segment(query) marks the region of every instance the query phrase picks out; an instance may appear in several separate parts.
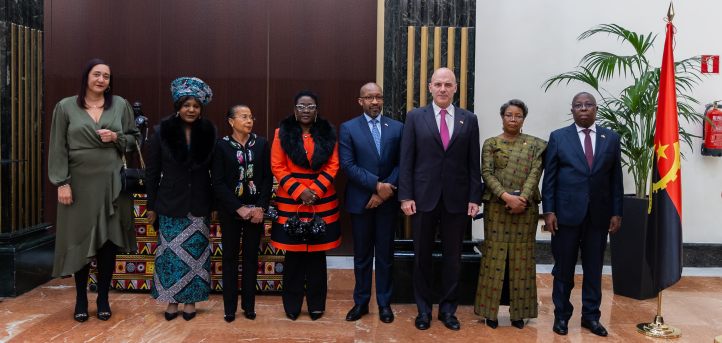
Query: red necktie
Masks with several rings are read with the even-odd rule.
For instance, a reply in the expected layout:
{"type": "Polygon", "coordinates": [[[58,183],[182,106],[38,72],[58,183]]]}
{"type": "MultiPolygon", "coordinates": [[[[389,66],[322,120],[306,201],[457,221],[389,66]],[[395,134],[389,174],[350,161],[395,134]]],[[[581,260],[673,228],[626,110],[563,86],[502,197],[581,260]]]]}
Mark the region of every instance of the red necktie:
{"type": "Polygon", "coordinates": [[[590,135],[591,129],[584,129],[581,131],[585,133],[584,147],[586,159],[591,170],[593,163],[593,156],[594,154],[590,135]]]}
{"type": "Polygon", "coordinates": [[[443,108],[440,112],[440,134],[444,149],[446,150],[448,146],[449,138],[449,131],[445,118],[446,113],[447,115],[447,111],[443,108]]]}

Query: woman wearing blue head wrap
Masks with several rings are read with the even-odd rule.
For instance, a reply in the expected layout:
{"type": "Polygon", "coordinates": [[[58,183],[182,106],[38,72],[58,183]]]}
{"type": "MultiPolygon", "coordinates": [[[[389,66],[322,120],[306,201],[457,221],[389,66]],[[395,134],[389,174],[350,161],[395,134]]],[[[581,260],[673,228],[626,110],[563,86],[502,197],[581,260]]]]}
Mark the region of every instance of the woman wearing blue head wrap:
{"type": "Polygon", "coordinates": [[[159,233],[151,294],[156,300],[169,303],[165,316],[168,321],[177,317],[178,303],[185,303],[183,318],[190,321],[195,315],[195,302],[208,300],[210,289],[210,271],[209,218],[217,215],[212,208],[215,197],[211,186],[210,171],[211,161],[217,138],[217,130],[213,123],[201,117],[203,108],[212,99],[212,91],[201,79],[184,77],[174,80],[171,87],[176,112],[155,126],[149,143],[146,174],[147,186],[147,211],[148,223],[154,225],[159,233]]]}

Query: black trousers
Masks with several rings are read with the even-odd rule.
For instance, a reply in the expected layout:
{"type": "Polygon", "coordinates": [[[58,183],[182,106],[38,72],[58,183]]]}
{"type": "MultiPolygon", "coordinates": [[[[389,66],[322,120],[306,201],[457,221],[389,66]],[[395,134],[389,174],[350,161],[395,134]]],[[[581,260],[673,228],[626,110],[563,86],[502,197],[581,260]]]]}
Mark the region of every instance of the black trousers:
{"type": "Polygon", "coordinates": [[[468,217],[467,213],[449,213],[444,204],[442,196],[433,210],[429,212],[418,212],[411,216],[412,235],[414,246],[414,291],[419,313],[432,313],[431,286],[431,278],[432,256],[437,228],[440,222],[440,233],[442,253],[442,291],[439,303],[439,312],[454,313],[458,306],[458,287],[463,239],[468,217]]]}
{"type": "Polygon", "coordinates": [[[354,299],[355,304],[368,304],[371,296],[373,275],[375,266],[376,301],[379,306],[387,306],[393,290],[393,268],[395,231],[398,219],[398,212],[381,213],[377,208],[367,210],[366,214],[351,214],[352,222],[352,233],[354,241],[354,272],[355,276],[354,299]],[[377,258],[372,266],[374,254],[377,258]]]}
{"type": "Polygon", "coordinates": [[[249,220],[235,220],[235,212],[231,213],[221,210],[219,216],[222,233],[221,239],[223,250],[223,270],[222,275],[224,308],[225,314],[235,314],[237,310],[238,300],[239,248],[241,248],[241,235],[242,237],[242,270],[241,293],[241,309],[246,312],[254,312],[258,263],[258,251],[263,230],[263,223],[253,223],[249,220]]]}
{"type": "Polygon", "coordinates": [[[609,222],[603,223],[595,223],[591,221],[589,211],[579,226],[558,225],[558,230],[552,238],[552,252],[555,262],[552,272],[554,277],[552,298],[555,306],[555,318],[569,320],[573,312],[573,306],[569,300],[574,284],[575,267],[580,249],[581,253],[583,273],[582,296],[582,317],[588,320],[598,321],[601,315],[600,308],[602,297],[602,289],[601,284],[604,253],[607,245],[609,222]]]}
{"type": "Polygon", "coordinates": [[[327,272],[326,255],[325,251],[303,252],[286,251],[283,274],[283,284],[282,299],[284,307],[286,313],[301,313],[304,295],[306,296],[308,311],[312,312],[325,311],[325,304],[327,292],[327,272]]]}

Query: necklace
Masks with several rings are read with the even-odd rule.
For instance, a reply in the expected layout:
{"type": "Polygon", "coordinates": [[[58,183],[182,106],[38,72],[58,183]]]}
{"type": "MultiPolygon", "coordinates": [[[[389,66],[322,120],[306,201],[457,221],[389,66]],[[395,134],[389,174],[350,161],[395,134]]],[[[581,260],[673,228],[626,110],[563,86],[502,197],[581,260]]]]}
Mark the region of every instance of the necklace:
{"type": "MultiPolygon", "coordinates": [[[[89,101],[86,98],[86,103],[88,103],[88,105],[92,105],[93,108],[97,108],[98,106],[97,101],[96,104],[93,104],[89,101]]],[[[103,103],[99,105],[102,107],[103,107],[104,103],[104,100],[106,99],[102,99],[103,101],[103,103]]]]}
{"type": "Polygon", "coordinates": [[[514,139],[509,138],[510,136],[505,132],[503,132],[504,139],[509,140],[507,141],[512,141],[519,137],[519,135],[518,135],[514,137],[512,138],[514,139]]]}

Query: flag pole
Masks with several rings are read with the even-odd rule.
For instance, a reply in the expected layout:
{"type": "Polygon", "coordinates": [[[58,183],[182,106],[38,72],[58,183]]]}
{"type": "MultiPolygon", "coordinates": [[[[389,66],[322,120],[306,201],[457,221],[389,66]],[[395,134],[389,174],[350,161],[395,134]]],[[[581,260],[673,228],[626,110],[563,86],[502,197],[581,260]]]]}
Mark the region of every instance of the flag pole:
{"type": "MultiPolygon", "coordinates": [[[[662,315],[662,291],[660,291],[658,295],[658,305],[657,314],[652,323],[645,323],[637,324],[637,332],[651,337],[668,339],[675,338],[679,338],[682,334],[680,329],[670,326],[665,324],[662,315]]],[[[671,23],[675,14],[672,1],[671,0],[668,12],[668,21],[671,23]]],[[[650,191],[650,204],[649,209],[651,212],[652,200],[652,192],[650,191]]],[[[651,190],[653,181],[650,177],[650,190],[651,190]]]]}
{"type": "Polygon", "coordinates": [[[645,323],[637,324],[637,332],[652,337],[669,339],[674,338],[679,338],[681,335],[681,330],[677,328],[664,324],[664,320],[661,314],[662,304],[662,292],[660,291],[658,295],[658,310],[653,322],[649,323],[645,323]]]}

